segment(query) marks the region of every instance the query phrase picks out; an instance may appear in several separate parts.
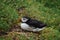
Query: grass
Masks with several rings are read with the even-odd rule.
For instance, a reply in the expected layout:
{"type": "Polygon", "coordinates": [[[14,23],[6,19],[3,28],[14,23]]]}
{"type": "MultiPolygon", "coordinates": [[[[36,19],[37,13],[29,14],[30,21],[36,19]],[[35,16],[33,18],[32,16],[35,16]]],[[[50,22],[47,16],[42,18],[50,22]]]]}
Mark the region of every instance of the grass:
{"type": "MultiPolygon", "coordinates": [[[[60,38],[60,6],[59,8],[60,4],[59,5],[60,1],[58,0],[57,1],[55,0],[56,1],[48,0],[50,1],[46,0],[47,1],[41,0],[42,1],[37,0],[33,1],[35,0],[15,0],[17,1],[13,0],[0,0],[0,29],[3,29],[5,31],[10,30],[8,29],[12,26],[10,25],[14,25],[12,24],[15,23],[19,16],[18,17],[18,13],[16,9],[22,6],[26,6],[26,11],[29,16],[30,14],[30,17],[34,18],[43,22],[47,24],[46,30],[45,28],[44,30],[39,33],[41,34],[39,34],[28,32],[24,33],[26,32],[22,32],[22,34],[19,34],[14,32],[10,33],[6,36],[0,36],[0,40],[14,40],[12,39],[19,40],[59,40],[60,38]]],[[[23,13],[22,16],[24,15],[23,13]]],[[[17,22],[16,24],[18,24],[17,22]]],[[[20,17],[21,17],[21,16],[20,15],[20,17]]]]}

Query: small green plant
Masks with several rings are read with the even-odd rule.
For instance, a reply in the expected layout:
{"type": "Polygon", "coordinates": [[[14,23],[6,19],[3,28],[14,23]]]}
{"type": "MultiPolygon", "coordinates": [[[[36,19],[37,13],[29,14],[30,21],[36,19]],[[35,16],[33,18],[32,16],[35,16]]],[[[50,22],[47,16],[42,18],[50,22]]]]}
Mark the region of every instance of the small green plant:
{"type": "Polygon", "coordinates": [[[0,14],[0,29],[6,31],[8,31],[11,26],[14,22],[15,21],[17,20],[18,16],[17,12],[15,12],[17,11],[12,8],[6,5],[1,5],[0,11],[1,9],[0,14]]]}

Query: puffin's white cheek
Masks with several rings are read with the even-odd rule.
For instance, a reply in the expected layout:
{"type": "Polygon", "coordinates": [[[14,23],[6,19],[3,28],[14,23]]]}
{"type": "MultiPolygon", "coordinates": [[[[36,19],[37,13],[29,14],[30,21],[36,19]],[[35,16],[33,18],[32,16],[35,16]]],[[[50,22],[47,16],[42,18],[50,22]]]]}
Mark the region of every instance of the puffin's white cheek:
{"type": "Polygon", "coordinates": [[[22,20],[22,22],[26,22],[28,20],[22,20]]]}
{"type": "Polygon", "coordinates": [[[26,19],[22,18],[21,17],[22,22],[27,22],[29,20],[25,18],[26,19]]]}

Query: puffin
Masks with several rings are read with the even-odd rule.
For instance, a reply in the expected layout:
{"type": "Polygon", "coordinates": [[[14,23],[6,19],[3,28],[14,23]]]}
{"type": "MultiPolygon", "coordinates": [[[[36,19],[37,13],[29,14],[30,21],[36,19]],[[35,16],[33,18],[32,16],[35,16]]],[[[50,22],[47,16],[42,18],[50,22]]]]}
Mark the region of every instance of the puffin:
{"type": "Polygon", "coordinates": [[[38,32],[46,28],[46,24],[42,22],[35,19],[29,18],[31,17],[23,16],[21,19],[21,25],[20,23],[21,29],[22,29],[26,31],[38,32]]]}

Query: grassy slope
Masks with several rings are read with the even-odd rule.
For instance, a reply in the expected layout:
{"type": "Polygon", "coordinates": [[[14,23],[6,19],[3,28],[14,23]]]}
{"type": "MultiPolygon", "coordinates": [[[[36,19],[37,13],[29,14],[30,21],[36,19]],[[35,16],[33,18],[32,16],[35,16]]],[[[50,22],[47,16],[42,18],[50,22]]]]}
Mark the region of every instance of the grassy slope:
{"type": "MultiPolygon", "coordinates": [[[[60,10],[58,8],[53,8],[53,6],[51,8],[47,6],[44,6],[44,3],[41,3],[37,1],[32,1],[32,0],[26,0],[27,1],[17,0],[15,1],[14,0],[13,1],[11,0],[9,1],[10,0],[2,1],[2,0],[0,0],[1,5],[4,5],[2,7],[5,8],[5,9],[2,10],[6,10],[4,13],[6,12],[6,13],[17,13],[16,9],[21,6],[23,6],[23,5],[26,6],[26,8],[29,15],[32,17],[34,17],[35,16],[36,19],[40,20],[46,23],[48,25],[46,29],[42,31],[41,34],[39,34],[39,36],[36,37],[34,33],[30,34],[30,37],[29,38],[28,37],[25,37],[25,35],[19,35],[14,33],[14,35],[13,36],[16,35],[19,40],[27,40],[28,39],[28,40],[37,40],[38,38],[39,40],[59,40],[60,39],[60,10]],[[7,7],[8,11],[6,10],[7,7]],[[13,11],[14,9],[15,11],[13,11]],[[12,10],[12,11],[11,11],[12,10]],[[7,12],[6,11],[7,11],[7,12]],[[22,39],[23,38],[23,39],[22,39]],[[35,39],[36,38],[36,39],[35,39]]],[[[5,37],[0,37],[0,40],[12,40],[12,35],[9,34],[8,37],[5,38],[5,37]]],[[[11,20],[14,19],[12,17],[11,18],[9,17],[9,19],[11,19],[11,20]]],[[[11,14],[11,15],[14,15],[14,14],[11,14]]],[[[15,15],[14,17],[16,19],[15,15]]],[[[44,1],[44,0],[43,0],[44,1]]],[[[8,24],[7,24],[8,25],[8,24]]],[[[10,25],[10,24],[9,24],[10,25]]]]}

